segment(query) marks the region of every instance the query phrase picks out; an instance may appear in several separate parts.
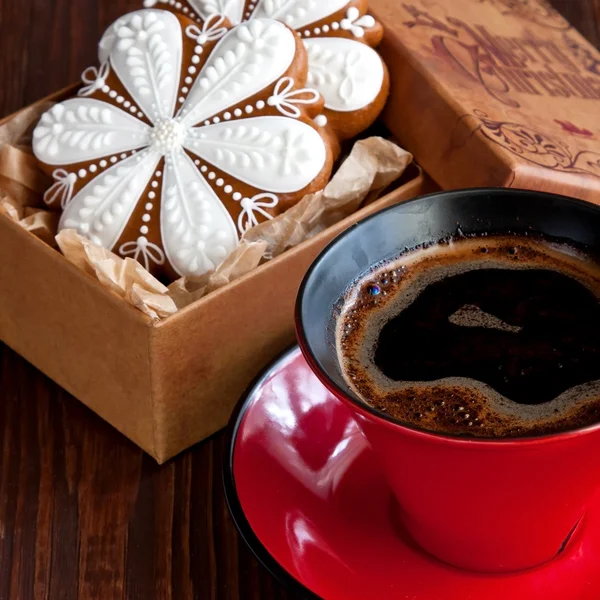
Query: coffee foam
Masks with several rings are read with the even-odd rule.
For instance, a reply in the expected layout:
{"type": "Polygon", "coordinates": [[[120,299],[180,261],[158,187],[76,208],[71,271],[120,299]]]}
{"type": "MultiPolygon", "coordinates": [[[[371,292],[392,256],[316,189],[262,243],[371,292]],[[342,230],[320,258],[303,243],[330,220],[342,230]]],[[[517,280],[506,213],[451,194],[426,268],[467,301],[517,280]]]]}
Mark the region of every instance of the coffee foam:
{"type": "MultiPolygon", "coordinates": [[[[600,263],[573,247],[537,239],[512,236],[489,236],[453,241],[410,252],[375,268],[348,289],[336,328],[336,342],[343,375],[349,385],[364,402],[384,412],[394,419],[441,432],[489,437],[506,437],[557,432],[600,421],[600,379],[570,388],[550,401],[534,405],[520,404],[507,398],[485,383],[467,377],[453,377],[421,382],[392,380],[385,376],[374,363],[374,350],[383,326],[413,303],[428,286],[447,277],[480,269],[549,269],[579,281],[600,299],[600,263]],[[372,297],[367,290],[379,285],[380,293],[372,297]]],[[[485,327],[516,332],[519,328],[504,322],[474,306],[466,305],[449,317],[464,327],[485,327]]]]}

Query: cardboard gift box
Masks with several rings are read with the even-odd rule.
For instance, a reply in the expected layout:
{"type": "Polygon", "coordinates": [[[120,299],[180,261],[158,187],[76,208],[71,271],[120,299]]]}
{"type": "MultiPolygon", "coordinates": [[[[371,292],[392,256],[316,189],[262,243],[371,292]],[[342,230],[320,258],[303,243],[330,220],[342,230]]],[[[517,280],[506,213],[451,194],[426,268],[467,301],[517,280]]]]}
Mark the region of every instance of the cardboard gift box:
{"type": "Polygon", "coordinates": [[[375,17],[387,25],[380,50],[390,69],[392,91],[384,117],[385,124],[443,189],[483,186],[499,186],[534,189],[564,194],[600,203],[600,53],[577,32],[561,15],[542,0],[456,0],[441,2],[434,0],[371,0],[370,8],[375,17]]]}
{"type": "MultiPolygon", "coordinates": [[[[162,320],[151,319],[69,261],[63,255],[11,220],[0,214],[0,337],[3,341],[160,462],[166,460],[225,426],[239,397],[264,365],[294,341],[293,307],[300,280],[315,256],[332,238],[364,216],[391,204],[411,198],[432,187],[414,164],[402,176],[395,189],[318,234],[162,320]]],[[[56,101],[74,92],[72,86],[39,102],[56,101]]]]}

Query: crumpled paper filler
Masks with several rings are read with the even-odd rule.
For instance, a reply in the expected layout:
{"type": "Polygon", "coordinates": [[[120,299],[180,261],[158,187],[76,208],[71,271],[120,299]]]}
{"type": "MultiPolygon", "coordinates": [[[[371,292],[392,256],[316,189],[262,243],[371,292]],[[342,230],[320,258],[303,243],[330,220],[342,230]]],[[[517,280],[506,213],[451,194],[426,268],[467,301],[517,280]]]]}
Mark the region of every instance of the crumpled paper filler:
{"type": "Polygon", "coordinates": [[[285,251],[316,235],[378,197],[382,191],[400,177],[412,160],[412,156],[393,142],[380,137],[372,137],[357,141],[323,190],[306,196],[297,204],[285,212],[246,231],[237,248],[215,271],[199,277],[182,277],[167,287],[150,274],[140,263],[129,258],[123,259],[112,252],[96,245],[72,230],[63,230],[57,235],[58,213],[45,207],[41,196],[52,182],[39,168],[31,149],[31,132],[40,115],[52,105],[46,101],[25,109],[0,126],[0,212],[51,246],[59,248],[67,259],[152,319],[163,319],[207,294],[224,286],[285,251]]]}

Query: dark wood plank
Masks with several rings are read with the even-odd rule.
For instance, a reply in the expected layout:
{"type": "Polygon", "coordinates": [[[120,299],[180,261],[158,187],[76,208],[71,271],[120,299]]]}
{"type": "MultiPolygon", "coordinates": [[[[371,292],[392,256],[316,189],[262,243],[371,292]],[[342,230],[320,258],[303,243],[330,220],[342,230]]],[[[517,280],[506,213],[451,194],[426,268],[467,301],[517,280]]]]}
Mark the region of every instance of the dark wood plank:
{"type": "MultiPolygon", "coordinates": [[[[66,600],[78,598],[86,600],[184,600],[190,598],[202,600],[285,600],[291,597],[254,559],[237,534],[225,506],[220,473],[226,441],[222,433],[161,467],[11,350],[0,344],[0,600],[66,600]]],[[[94,41],[115,17],[142,4],[136,0],[21,0],[0,2],[0,115],[6,115],[76,80],[84,67],[95,62],[94,41]]],[[[553,4],[596,45],[600,46],[600,0],[553,0],[553,4]]]]}
{"type": "Polygon", "coordinates": [[[600,47],[600,0],[551,0],[550,4],[554,7],[572,24],[593,44],[597,47],[600,47]]]}
{"type": "Polygon", "coordinates": [[[289,598],[287,594],[259,565],[240,540],[227,511],[222,488],[220,470],[225,450],[225,437],[220,434],[161,467],[6,346],[1,345],[0,358],[0,599],[23,600],[37,599],[62,600],[74,598],[112,600],[180,599],[220,600],[289,598]]]}

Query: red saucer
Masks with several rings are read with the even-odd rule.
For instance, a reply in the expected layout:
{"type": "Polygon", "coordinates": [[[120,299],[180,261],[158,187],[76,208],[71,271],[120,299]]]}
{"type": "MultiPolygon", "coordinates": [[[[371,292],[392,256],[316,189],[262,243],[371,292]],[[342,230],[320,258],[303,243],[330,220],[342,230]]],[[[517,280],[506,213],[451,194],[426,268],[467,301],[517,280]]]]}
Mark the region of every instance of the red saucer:
{"type": "MultiPolygon", "coordinates": [[[[372,453],[347,408],[332,396],[314,377],[296,346],[271,366],[243,399],[233,420],[231,445],[224,476],[227,499],[235,522],[251,549],[269,570],[300,592],[303,597],[319,597],[329,600],[407,599],[416,600],[598,600],[600,596],[600,513],[589,517],[559,556],[547,566],[513,575],[489,576],[460,571],[426,555],[407,538],[392,516],[390,492],[372,453]]],[[[456,515],[468,525],[468,514],[456,515]]]]}

